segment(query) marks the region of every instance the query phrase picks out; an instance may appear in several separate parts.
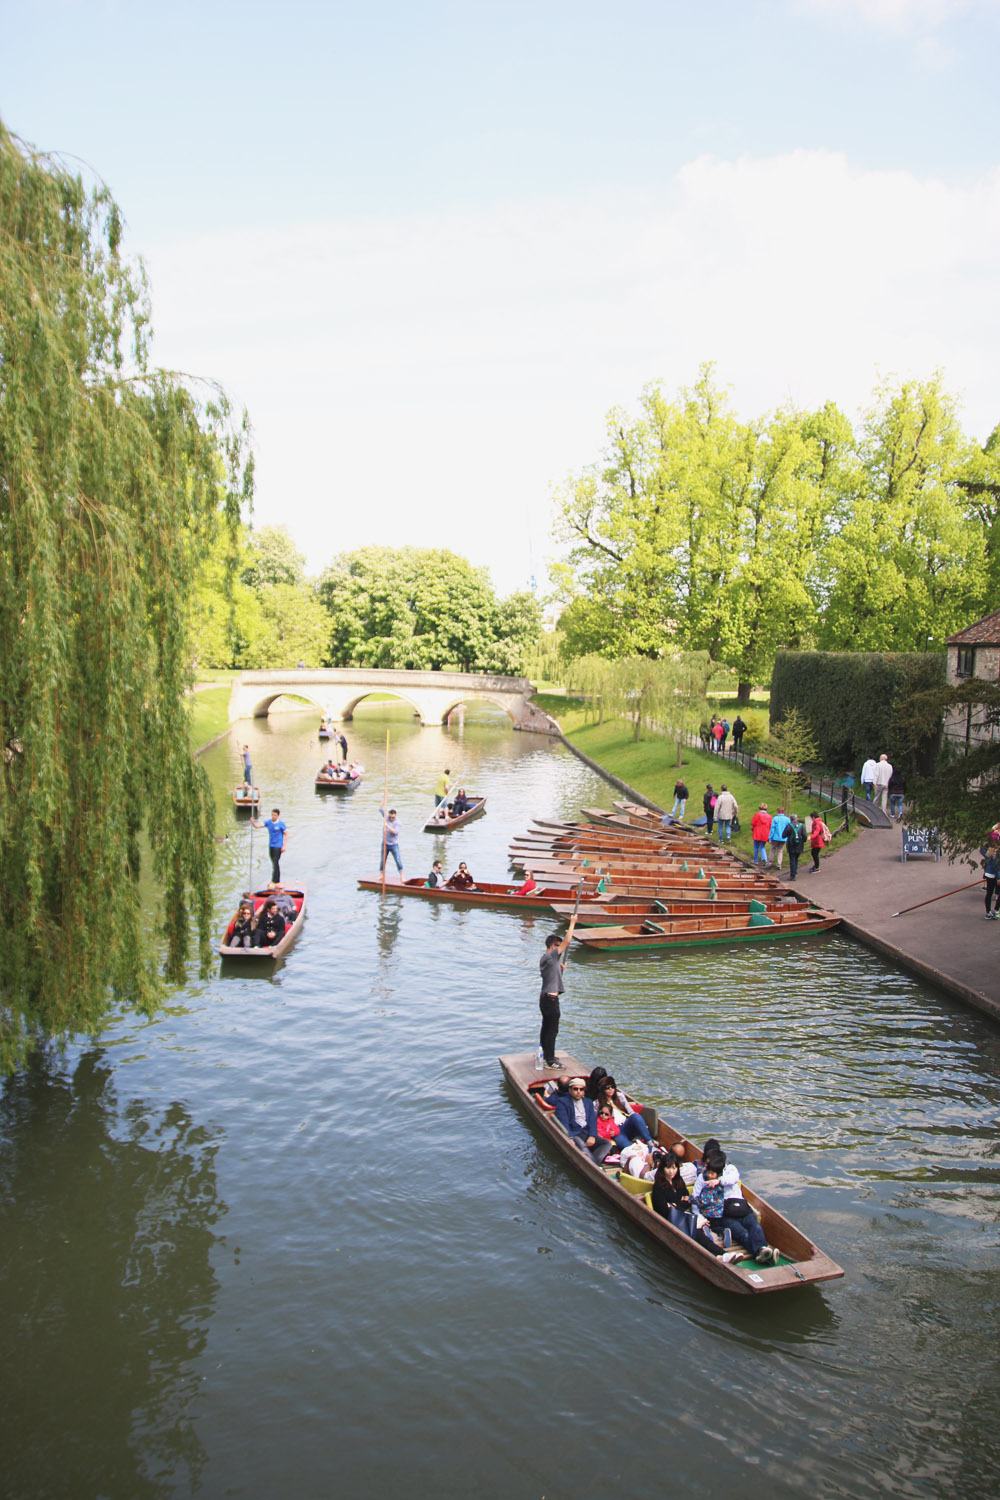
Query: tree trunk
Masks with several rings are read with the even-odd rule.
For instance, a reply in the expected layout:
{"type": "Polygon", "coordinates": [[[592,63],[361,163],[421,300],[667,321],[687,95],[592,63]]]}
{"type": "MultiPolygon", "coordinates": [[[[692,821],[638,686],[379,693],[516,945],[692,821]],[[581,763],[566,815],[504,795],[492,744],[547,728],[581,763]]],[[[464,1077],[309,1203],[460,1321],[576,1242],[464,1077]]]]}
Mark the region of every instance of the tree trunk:
{"type": "Polygon", "coordinates": [[[683,743],[682,738],[678,737],[677,744],[677,761],[676,763],[679,771],[682,767],[682,755],[683,743]]]}
{"type": "Polygon", "coordinates": [[[750,697],[753,684],[749,682],[741,682],[738,683],[737,703],[739,707],[748,706],[750,702],[750,697]]]}

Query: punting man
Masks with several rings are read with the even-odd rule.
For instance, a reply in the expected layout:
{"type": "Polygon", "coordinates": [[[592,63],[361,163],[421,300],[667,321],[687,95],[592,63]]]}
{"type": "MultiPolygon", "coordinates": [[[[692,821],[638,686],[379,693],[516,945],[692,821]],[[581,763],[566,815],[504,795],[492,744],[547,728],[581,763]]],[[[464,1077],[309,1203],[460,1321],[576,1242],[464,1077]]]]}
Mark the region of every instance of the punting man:
{"type": "Polygon", "coordinates": [[[564,991],[563,974],[565,970],[564,957],[571,941],[576,923],[575,913],[563,940],[555,933],[545,939],[545,950],[539,961],[541,984],[539,1007],[542,1017],[539,1040],[545,1066],[553,1067],[558,1065],[555,1048],[561,1014],[559,997],[564,991]]]}
{"type": "Polygon", "coordinates": [[[388,856],[391,855],[396,864],[400,877],[402,877],[403,867],[399,843],[400,827],[395,809],[389,810],[387,814],[384,802],[380,809],[384,824],[383,840],[380,855],[380,871],[382,870],[388,856]]]}
{"type": "Polygon", "coordinates": [[[267,830],[269,840],[269,853],[272,869],[272,881],[276,884],[280,882],[280,859],[287,845],[287,827],[280,817],[280,810],[276,808],[272,810],[271,818],[262,822],[251,815],[251,821],[254,827],[267,830]]]}
{"type": "Polygon", "coordinates": [[[248,745],[244,744],[241,754],[244,770],[244,780],[252,785],[253,777],[253,770],[250,750],[248,745]]]}
{"type": "Polygon", "coordinates": [[[444,772],[439,777],[435,785],[434,792],[434,800],[435,808],[439,807],[445,800],[450,789],[450,783],[448,779],[450,775],[450,768],[445,768],[444,772]]]}

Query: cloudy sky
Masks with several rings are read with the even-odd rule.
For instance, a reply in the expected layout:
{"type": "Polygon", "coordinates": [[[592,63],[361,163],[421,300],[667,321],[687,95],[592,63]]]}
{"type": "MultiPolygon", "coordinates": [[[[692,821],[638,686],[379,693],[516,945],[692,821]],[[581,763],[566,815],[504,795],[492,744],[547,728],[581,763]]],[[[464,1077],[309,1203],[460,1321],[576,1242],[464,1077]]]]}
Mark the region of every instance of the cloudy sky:
{"type": "Polygon", "coordinates": [[[0,118],[37,148],[75,156],[105,179],[125,210],[130,248],[145,258],[152,285],[157,362],[219,379],[251,411],[258,462],[257,524],[285,522],[317,572],[338,552],[369,542],[448,546],[489,567],[501,592],[546,580],[553,486],[600,454],[606,411],[631,404],[651,380],[675,392],[710,359],[742,415],[833,399],[855,416],[881,376],[944,374],[971,431],[983,439],[1000,419],[1000,91],[996,86],[1000,0],[556,0],[358,4],[111,0],[0,0],[0,118]]]}

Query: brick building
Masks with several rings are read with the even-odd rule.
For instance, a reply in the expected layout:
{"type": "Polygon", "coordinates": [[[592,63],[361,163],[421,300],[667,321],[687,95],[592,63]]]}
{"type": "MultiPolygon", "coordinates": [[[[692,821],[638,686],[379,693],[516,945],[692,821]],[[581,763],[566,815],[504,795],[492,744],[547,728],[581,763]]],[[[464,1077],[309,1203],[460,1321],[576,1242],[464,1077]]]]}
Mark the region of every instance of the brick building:
{"type": "MultiPolygon", "coordinates": [[[[947,681],[949,685],[956,685],[973,676],[994,683],[1000,682],[1000,610],[997,610],[948,638],[947,643],[947,681]]],[[[956,708],[947,715],[944,727],[945,734],[956,748],[967,748],[983,740],[998,737],[998,729],[984,725],[982,710],[971,706],[956,708]]]]}

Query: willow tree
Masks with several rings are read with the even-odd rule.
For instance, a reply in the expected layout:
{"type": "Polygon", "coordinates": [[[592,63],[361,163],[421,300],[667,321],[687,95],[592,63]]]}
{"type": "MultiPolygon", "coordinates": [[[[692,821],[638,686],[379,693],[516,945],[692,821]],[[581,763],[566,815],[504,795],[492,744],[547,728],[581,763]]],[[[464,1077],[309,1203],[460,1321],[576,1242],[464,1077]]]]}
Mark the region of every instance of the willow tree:
{"type": "Polygon", "coordinates": [[[181,978],[189,952],[189,912],[208,963],[213,812],[206,778],[190,754],[188,736],[189,614],[197,569],[221,523],[235,526],[250,485],[245,426],[234,425],[224,399],[150,367],[147,346],[150,309],[142,269],[122,255],[120,211],[104,187],[89,187],[55,160],[39,156],[0,127],[0,898],[4,944],[0,968],[0,1068],[11,1070],[37,1039],[95,1030],[117,1000],[151,1011],[161,991],[160,952],[168,980],[181,978]],[[155,914],[143,910],[138,884],[142,833],[160,894],[155,914]]]}

